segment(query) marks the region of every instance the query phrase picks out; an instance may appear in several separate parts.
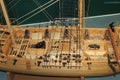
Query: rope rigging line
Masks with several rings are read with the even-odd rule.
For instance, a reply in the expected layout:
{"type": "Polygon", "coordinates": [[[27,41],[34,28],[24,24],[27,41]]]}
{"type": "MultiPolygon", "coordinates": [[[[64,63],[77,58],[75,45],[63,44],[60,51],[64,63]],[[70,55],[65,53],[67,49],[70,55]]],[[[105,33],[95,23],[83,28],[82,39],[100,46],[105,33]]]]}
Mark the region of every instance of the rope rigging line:
{"type": "MultiPolygon", "coordinates": [[[[53,34],[52,35],[52,39],[49,40],[50,42],[49,46],[50,50],[48,50],[50,55],[53,49],[52,50],[52,46],[54,41],[53,41],[55,37],[56,31],[57,30],[55,26],[52,26],[52,30],[53,29],[51,32],[54,30],[53,34]]],[[[51,35],[50,34],[50,36],[51,36],[51,35]]]]}
{"type": "Polygon", "coordinates": [[[11,3],[12,5],[12,1],[13,2],[16,0],[11,0],[7,5],[8,7],[11,3]]]}
{"type": "Polygon", "coordinates": [[[88,8],[86,16],[88,17],[89,16],[90,4],[90,0],[88,0],[88,5],[87,10],[88,8]]]}
{"type": "MultiPolygon", "coordinates": [[[[50,54],[49,52],[51,51],[49,49],[51,46],[50,47],[51,43],[51,32],[48,36],[48,46],[46,50],[47,53],[50,54]]],[[[49,29],[48,26],[46,29],[50,30],[49,29]]]]}
{"type": "Polygon", "coordinates": [[[59,18],[61,18],[61,0],[59,0],[59,18]]]}
{"type": "MultiPolygon", "coordinates": [[[[17,21],[23,18],[36,11],[39,9],[40,9],[45,6],[53,2],[53,0],[50,0],[50,1],[37,8],[33,10],[22,16],[16,20],[17,21]]],[[[14,22],[15,21],[12,22],[13,24],[14,22]]]]}
{"type": "MultiPolygon", "coordinates": [[[[16,3],[9,8],[8,7],[8,12],[16,5],[22,0],[18,0],[16,3]]],[[[6,5],[8,6],[15,0],[13,0],[6,5]]],[[[1,14],[1,20],[2,18],[3,14],[2,16],[1,14]]],[[[1,11],[0,14],[2,13],[1,11]]],[[[16,21],[16,20],[15,19],[15,21],[16,21]]]]}
{"type": "MultiPolygon", "coordinates": [[[[53,20],[52,16],[45,10],[43,10],[43,14],[45,14],[45,15],[49,20],[53,20]]],[[[38,7],[42,5],[40,4],[42,3],[38,2],[38,0],[33,0],[34,2],[38,7]]]]}
{"type": "Polygon", "coordinates": [[[21,1],[22,0],[16,0],[18,1],[7,10],[9,11],[21,1]]]}
{"type": "MultiPolygon", "coordinates": [[[[45,10],[44,10],[46,13],[51,19],[52,21],[53,19],[53,17],[45,10]]],[[[36,0],[37,2],[39,1],[37,0],[36,0]]]]}
{"type": "MultiPolygon", "coordinates": [[[[76,17],[76,9],[78,11],[77,5],[76,4],[76,0],[75,0],[74,11],[74,19],[76,17]]],[[[74,24],[76,24],[75,20],[74,20],[74,24]]]]}
{"type": "Polygon", "coordinates": [[[64,13],[63,12],[63,17],[65,16],[68,17],[72,17],[70,16],[74,17],[74,9],[75,11],[74,6],[76,5],[75,1],[76,2],[75,0],[71,1],[72,0],[68,1],[65,1],[65,0],[60,3],[62,3],[61,7],[62,5],[62,9],[64,13]],[[70,4],[72,5],[69,5],[70,4]]]}
{"type": "MultiPolygon", "coordinates": [[[[60,36],[59,41],[61,41],[61,38],[64,38],[62,37],[63,29],[62,31],[63,27],[61,27],[60,32],[60,36]]],[[[59,42],[58,46],[59,45],[60,47],[61,43],[62,42],[59,42]]],[[[58,53],[58,52],[61,50],[57,49],[57,55],[58,53]]]]}
{"type": "MultiPolygon", "coordinates": [[[[90,7],[90,2],[92,1],[88,0],[88,4],[86,13],[86,17],[90,16],[89,15],[90,7]]],[[[85,20],[85,23],[87,23],[87,20],[85,20]]],[[[87,24],[86,26],[88,26],[87,24]]]]}
{"type": "Polygon", "coordinates": [[[71,40],[72,36],[72,32],[70,31],[72,31],[72,27],[71,26],[69,30],[68,28],[69,32],[69,54],[71,50],[71,46],[73,45],[71,45],[72,41],[71,42],[72,38],[71,40]]]}
{"type": "Polygon", "coordinates": [[[55,1],[46,7],[35,13],[29,17],[19,23],[20,24],[31,18],[39,13],[44,10],[51,6],[59,1],[60,0],[57,0],[55,1]]]}
{"type": "MultiPolygon", "coordinates": [[[[61,53],[60,51],[61,55],[63,51],[63,44],[62,42],[61,45],[61,53]]],[[[64,41],[65,37],[64,39],[63,37],[61,41],[65,42],[64,41]]],[[[63,27],[63,32],[65,29],[65,27],[63,27]]]]}

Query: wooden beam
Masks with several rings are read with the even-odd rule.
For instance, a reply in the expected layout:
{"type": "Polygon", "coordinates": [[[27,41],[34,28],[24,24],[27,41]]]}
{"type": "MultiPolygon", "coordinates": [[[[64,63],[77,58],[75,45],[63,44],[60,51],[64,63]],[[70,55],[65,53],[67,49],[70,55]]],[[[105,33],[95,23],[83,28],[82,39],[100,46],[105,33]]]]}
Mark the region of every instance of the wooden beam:
{"type": "Polygon", "coordinates": [[[112,31],[110,27],[108,27],[109,34],[113,48],[115,56],[120,67],[120,54],[119,49],[117,45],[119,43],[116,43],[115,37],[113,32],[112,31]]]}
{"type": "MultiPolygon", "coordinates": [[[[83,34],[82,36],[83,32],[82,30],[83,26],[83,0],[78,0],[78,31],[77,36],[78,34],[77,38],[78,36],[78,46],[77,44],[78,48],[77,46],[78,50],[81,48],[81,41],[83,38],[83,34]]],[[[79,50],[79,52],[80,52],[80,51],[79,50]]]]}
{"type": "Polygon", "coordinates": [[[83,0],[79,0],[79,4],[78,2],[79,6],[78,5],[79,10],[78,8],[78,14],[79,22],[80,30],[83,26],[83,0]]]}
{"type": "Polygon", "coordinates": [[[4,17],[5,17],[6,22],[9,28],[10,24],[11,26],[10,21],[6,10],[3,0],[0,0],[1,7],[3,12],[4,17]]]}
{"type": "Polygon", "coordinates": [[[80,80],[85,80],[85,78],[84,77],[80,77],[80,80]]]}
{"type": "Polygon", "coordinates": [[[0,3],[4,17],[7,24],[7,26],[10,32],[13,44],[15,44],[15,42],[13,34],[13,29],[12,29],[10,21],[7,13],[6,8],[4,4],[4,1],[2,0],[0,0],[0,3]]]}
{"type": "Polygon", "coordinates": [[[14,80],[14,73],[9,72],[5,73],[7,74],[7,79],[10,80],[14,80]]]}

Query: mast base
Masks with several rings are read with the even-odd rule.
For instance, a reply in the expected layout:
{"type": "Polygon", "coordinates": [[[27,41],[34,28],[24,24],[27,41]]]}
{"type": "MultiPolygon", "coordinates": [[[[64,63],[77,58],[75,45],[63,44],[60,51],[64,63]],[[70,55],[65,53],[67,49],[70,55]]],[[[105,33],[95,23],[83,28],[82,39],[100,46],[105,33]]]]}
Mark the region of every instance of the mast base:
{"type": "Polygon", "coordinates": [[[10,80],[14,80],[14,75],[15,77],[14,73],[9,72],[5,73],[7,74],[7,79],[10,80]]]}
{"type": "Polygon", "coordinates": [[[84,77],[80,77],[80,80],[85,80],[85,78],[84,77]]]}

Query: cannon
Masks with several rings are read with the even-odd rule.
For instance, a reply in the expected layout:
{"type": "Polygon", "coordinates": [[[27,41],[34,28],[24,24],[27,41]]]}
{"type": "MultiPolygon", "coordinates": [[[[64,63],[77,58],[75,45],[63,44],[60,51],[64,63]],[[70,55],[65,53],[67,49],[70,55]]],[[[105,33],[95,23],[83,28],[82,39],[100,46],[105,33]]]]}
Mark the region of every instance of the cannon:
{"type": "Polygon", "coordinates": [[[95,44],[91,44],[87,46],[90,48],[97,49],[101,48],[100,47],[100,45],[95,44]]]}
{"type": "Polygon", "coordinates": [[[38,42],[38,43],[34,45],[34,48],[45,48],[46,46],[46,42],[44,41],[40,41],[42,42],[38,42]]]}

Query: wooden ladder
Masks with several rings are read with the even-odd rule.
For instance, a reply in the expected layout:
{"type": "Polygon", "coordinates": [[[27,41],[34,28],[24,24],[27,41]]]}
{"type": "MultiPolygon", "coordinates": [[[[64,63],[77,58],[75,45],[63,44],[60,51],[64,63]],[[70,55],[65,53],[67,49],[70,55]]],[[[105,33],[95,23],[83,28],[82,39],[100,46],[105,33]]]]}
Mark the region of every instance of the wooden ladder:
{"type": "Polygon", "coordinates": [[[112,28],[108,27],[109,34],[113,48],[115,56],[120,67],[120,55],[118,47],[115,39],[114,34],[111,29],[112,28]]]}

